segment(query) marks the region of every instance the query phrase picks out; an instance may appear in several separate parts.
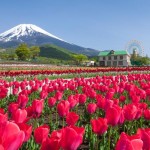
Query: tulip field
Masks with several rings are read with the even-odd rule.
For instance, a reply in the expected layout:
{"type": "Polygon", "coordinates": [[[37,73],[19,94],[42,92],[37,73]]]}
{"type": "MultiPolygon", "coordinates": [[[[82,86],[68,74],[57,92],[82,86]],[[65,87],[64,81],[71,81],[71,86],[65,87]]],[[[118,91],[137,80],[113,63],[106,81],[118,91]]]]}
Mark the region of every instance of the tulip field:
{"type": "MultiPolygon", "coordinates": [[[[22,81],[14,80],[9,81],[3,78],[4,76],[12,78],[16,75],[23,74],[23,72],[27,75],[27,71],[15,71],[13,73],[9,71],[7,73],[0,72],[2,79],[0,79],[0,150],[79,150],[150,150],[150,80],[149,67],[139,68],[120,68],[122,69],[117,68],[117,71],[131,71],[124,75],[125,74],[107,75],[103,74],[88,78],[84,77],[77,77],[70,79],[59,78],[54,80],[48,79],[50,78],[39,79],[35,76],[39,73],[44,74],[39,70],[34,74],[32,74],[33,78],[32,80],[25,77],[22,81]]],[[[105,68],[114,72],[116,69],[105,68]]],[[[79,69],[76,73],[78,74],[83,71],[79,69]]],[[[91,72],[96,72],[97,68],[95,70],[91,68],[91,72]]],[[[59,73],[61,72],[55,70],[55,74],[59,73]]],[[[48,71],[44,70],[44,71],[47,75],[48,71]]],[[[66,69],[63,73],[67,74],[66,69]]],[[[100,70],[105,72],[104,68],[100,70]]]]}

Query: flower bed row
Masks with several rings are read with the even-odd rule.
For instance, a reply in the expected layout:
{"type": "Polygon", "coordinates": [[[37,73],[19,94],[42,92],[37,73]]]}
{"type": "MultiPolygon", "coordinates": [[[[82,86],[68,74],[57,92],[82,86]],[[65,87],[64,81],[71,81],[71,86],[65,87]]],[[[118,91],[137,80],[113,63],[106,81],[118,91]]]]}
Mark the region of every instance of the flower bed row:
{"type": "Polygon", "coordinates": [[[0,149],[8,150],[10,149],[17,150],[18,148],[32,150],[57,150],[62,149],[66,150],[87,149],[95,149],[110,150],[114,149],[119,150],[150,150],[150,121],[150,78],[150,74],[128,74],[130,75],[106,76],[85,79],[87,78],[76,78],[69,80],[59,79],[51,81],[47,77],[43,80],[34,79],[29,81],[25,80],[21,82],[16,81],[10,82],[3,80],[0,81],[0,134],[0,149]]]}
{"type": "Polygon", "coordinates": [[[150,67],[148,66],[146,67],[127,67],[109,68],[111,67],[107,68],[86,68],[88,67],[84,68],[85,67],[81,68],[77,68],[79,69],[74,68],[68,69],[70,68],[62,69],[63,68],[56,70],[52,70],[54,69],[48,70],[25,70],[19,71],[21,70],[17,71],[13,70],[5,71],[1,71],[0,74],[1,77],[8,76],[12,77],[17,76],[32,75],[30,76],[39,75],[56,75],[69,74],[73,74],[90,73],[101,73],[122,72],[131,72],[138,71],[136,72],[143,71],[149,71],[150,69],[150,67]]]}

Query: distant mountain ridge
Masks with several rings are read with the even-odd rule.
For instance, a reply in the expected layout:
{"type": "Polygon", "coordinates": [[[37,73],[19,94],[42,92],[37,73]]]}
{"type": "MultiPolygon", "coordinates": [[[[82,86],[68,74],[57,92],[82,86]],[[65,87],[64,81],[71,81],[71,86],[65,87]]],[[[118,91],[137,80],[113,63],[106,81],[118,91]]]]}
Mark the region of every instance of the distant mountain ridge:
{"type": "Polygon", "coordinates": [[[66,49],[74,53],[84,54],[88,56],[97,56],[99,52],[100,51],[89,48],[84,48],[84,47],[73,44],[71,44],[60,38],[40,28],[35,25],[31,24],[21,24],[1,34],[0,35],[0,47],[5,48],[11,47],[15,47],[22,43],[25,43],[29,45],[36,45],[40,46],[46,44],[52,44],[66,49]]]}
{"type": "Polygon", "coordinates": [[[66,49],[53,45],[47,45],[49,44],[40,46],[40,52],[39,56],[44,57],[56,59],[63,60],[72,60],[72,55],[73,53],[69,51],[66,50],[66,49]]]}

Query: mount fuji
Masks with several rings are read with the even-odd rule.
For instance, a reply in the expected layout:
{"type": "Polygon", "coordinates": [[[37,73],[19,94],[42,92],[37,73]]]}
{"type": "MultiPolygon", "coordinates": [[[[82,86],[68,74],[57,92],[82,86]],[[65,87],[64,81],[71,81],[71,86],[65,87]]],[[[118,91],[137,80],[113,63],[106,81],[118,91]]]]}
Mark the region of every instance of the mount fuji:
{"type": "Polygon", "coordinates": [[[69,43],[62,39],[46,31],[35,25],[31,24],[20,24],[3,33],[0,34],[0,47],[5,48],[11,47],[15,47],[22,43],[25,43],[29,45],[36,45],[40,46],[46,44],[52,44],[66,49],[70,51],[75,53],[84,54],[88,56],[97,56],[99,52],[100,51],[89,48],[84,48],[84,47],[69,43]]]}

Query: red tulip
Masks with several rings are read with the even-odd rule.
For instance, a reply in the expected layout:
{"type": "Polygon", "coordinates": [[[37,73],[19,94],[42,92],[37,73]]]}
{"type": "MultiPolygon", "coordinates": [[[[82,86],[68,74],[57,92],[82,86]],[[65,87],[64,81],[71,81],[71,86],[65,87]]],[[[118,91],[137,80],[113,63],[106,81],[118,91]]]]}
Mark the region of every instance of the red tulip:
{"type": "Polygon", "coordinates": [[[89,114],[91,114],[95,113],[97,106],[95,103],[89,103],[87,107],[87,110],[89,114]]]}
{"type": "Polygon", "coordinates": [[[42,145],[40,149],[41,150],[59,150],[61,145],[61,142],[62,134],[61,130],[56,130],[58,131],[54,131],[51,133],[51,137],[44,140],[43,139],[42,145]]]}
{"type": "Polygon", "coordinates": [[[58,91],[55,93],[55,96],[56,100],[61,100],[63,96],[63,93],[58,91]]]}
{"type": "Polygon", "coordinates": [[[3,108],[0,108],[0,113],[2,114],[6,113],[5,112],[3,108]]]}
{"type": "Polygon", "coordinates": [[[24,109],[27,111],[27,117],[32,117],[34,114],[32,107],[33,106],[29,106],[24,109]]]}
{"type": "Polygon", "coordinates": [[[6,97],[8,92],[8,89],[4,87],[0,87],[0,99],[2,99],[6,97]]]}
{"type": "Polygon", "coordinates": [[[129,105],[125,105],[123,109],[124,109],[124,115],[126,120],[130,120],[130,121],[135,119],[135,118],[137,114],[138,109],[137,108],[134,104],[127,104],[129,105]]]}
{"type": "Polygon", "coordinates": [[[34,134],[35,142],[38,144],[42,144],[42,141],[46,139],[47,139],[48,135],[50,130],[48,125],[43,125],[41,126],[40,126],[34,130],[34,134]]]}
{"type": "Polygon", "coordinates": [[[46,99],[48,95],[48,92],[43,90],[43,91],[40,92],[40,98],[42,99],[46,99]]]}
{"type": "Polygon", "coordinates": [[[147,129],[138,129],[137,134],[139,134],[141,138],[141,139],[143,142],[143,150],[149,150],[150,148],[150,128],[145,128],[147,129]]]}
{"type": "Polygon", "coordinates": [[[23,109],[18,109],[14,112],[13,113],[13,118],[16,123],[23,123],[26,119],[27,115],[27,111],[25,109],[21,110],[23,109]]]}
{"type": "Polygon", "coordinates": [[[8,122],[8,118],[7,114],[0,113],[0,125],[5,124],[6,124],[7,120],[8,122]]]}
{"type": "Polygon", "coordinates": [[[141,99],[146,99],[146,91],[141,89],[139,89],[139,94],[141,99]]]}
{"type": "Polygon", "coordinates": [[[96,99],[97,101],[97,107],[103,109],[105,109],[106,101],[107,100],[100,95],[97,95],[96,99]]]}
{"type": "Polygon", "coordinates": [[[80,94],[79,97],[79,104],[84,104],[86,102],[87,96],[84,94],[80,94]]]}
{"type": "Polygon", "coordinates": [[[148,108],[148,104],[144,102],[140,103],[138,103],[138,107],[142,110],[144,111],[145,110],[148,108]]]}
{"type": "Polygon", "coordinates": [[[70,127],[67,127],[62,129],[62,134],[61,147],[65,150],[77,150],[77,149],[81,144],[83,142],[83,138],[84,128],[80,127],[80,129],[70,127]]]}
{"type": "Polygon", "coordinates": [[[44,106],[44,99],[40,100],[34,100],[32,103],[32,109],[34,116],[35,117],[39,117],[41,114],[43,110],[44,106]]]}
{"type": "Polygon", "coordinates": [[[25,136],[24,141],[25,142],[27,142],[31,136],[32,130],[32,126],[28,126],[30,125],[24,123],[21,123],[17,125],[19,126],[20,130],[24,131],[25,136]]]}
{"type": "Polygon", "coordinates": [[[106,99],[105,101],[105,105],[104,110],[107,111],[107,109],[113,106],[114,105],[114,101],[112,100],[106,99]]]}
{"type": "Polygon", "coordinates": [[[57,106],[57,109],[59,116],[64,117],[69,113],[70,105],[70,104],[67,100],[63,100],[59,102],[57,106]]]}
{"type": "Polygon", "coordinates": [[[19,105],[17,103],[11,102],[13,103],[10,103],[8,107],[8,110],[12,115],[13,113],[14,112],[18,109],[19,105]]]}
{"type": "Polygon", "coordinates": [[[113,99],[114,93],[115,95],[114,91],[109,91],[107,92],[105,97],[107,97],[105,98],[110,100],[113,99]]]}
{"type": "Polygon", "coordinates": [[[93,132],[99,135],[101,135],[106,132],[108,127],[107,120],[108,119],[102,118],[99,117],[98,119],[92,119],[91,122],[93,132]]]}
{"type": "Polygon", "coordinates": [[[143,111],[138,105],[137,107],[137,113],[135,117],[135,119],[140,119],[138,118],[142,117],[143,113],[143,111]]]}
{"type": "Polygon", "coordinates": [[[131,95],[132,103],[139,103],[140,101],[140,96],[138,96],[134,94],[131,95]]]}
{"type": "Polygon", "coordinates": [[[23,90],[26,88],[26,85],[24,81],[20,83],[20,87],[22,91],[23,90]]]}
{"type": "Polygon", "coordinates": [[[18,105],[19,103],[20,108],[25,108],[28,102],[28,98],[27,95],[19,94],[17,101],[18,105]]]}
{"type": "Polygon", "coordinates": [[[32,87],[31,91],[34,92],[34,91],[38,91],[39,87],[40,89],[40,85],[41,84],[37,83],[33,86],[32,87]]]}
{"type": "Polygon", "coordinates": [[[79,118],[79,114],[78,116],[75,112],[69,112],[67,116],[66,115],[66,119],[67,125],[75,125],[79,118]]]}
{"type": "Polygon", "coordinates": [[[96,97],[96,93],[93,89],[89,89],[88,92],[90,98],[93,99],[96,97]]]}
{"type": "Polygon", "coordinates": [[[17,95],[19,91],[18,88],[14,88],[13,91],[13,95],[17,95]]]}
{"type": "Polygon", "coordinates": [[[48,90],[48,85],[46,84],[42,86],[42,91],[45,92],[43,91],[47,92],[48,90]]]}
{"type": "Polygon", "coordinates": [[[51,97],[48,99],[48,103],[49,107],[53,107],[54,106],[56,102],[56,98],[55,97],[51,97]]]}
{"type": "Polygon", "coordinates": [[[13,85],[14,85],[15,88],[19,88],[20,84],[18,81],[15,81],[13,85]]]}
{"type": "Polygon", "coordinates": [[[70,108],[74,108],[75,106],[76,104],[77,106],[78,101],[76,99],[74,95],[70,95],[68,98],[68,102],[70,103],[70,108]]]}
{"type": "Polygon", "coordinates": [[[23,131],[20,131],[19,126],[18,128],[17,124],[13,123],[8,121],[5,125],[0,125],[0,140],[1,148],[5,150],[18,150],[21,146],[24,140],[25,136],[23,131]]]}
{"type": "Polygon", "coordinates": [[[119,122],[119,120],[121,116],[122,108],[116,105],[113,105],[113,106],[107,109],[106,113],[106,117],[108,124],[112,125],[113,126],[117,125],[119,122]]]}
{"type": "Polygon", "coordinates": [[[150,120],[150,109],[146,109],[144,112],[144,117],[146,120],[150,120]]]}
{"type": "Polygon", "coordinates": [[[115,150],[142,150],[143,144],[143,142],[138,135],[130,136],[126,134],[123,132],[122,131],[120,138],[117,143],[115,150]]]}
{"type": "Polygon", "coordinates": [[[119,99],[120,102],[125,102],[126,98],[124,95],[121,95],[119,99]]]}

